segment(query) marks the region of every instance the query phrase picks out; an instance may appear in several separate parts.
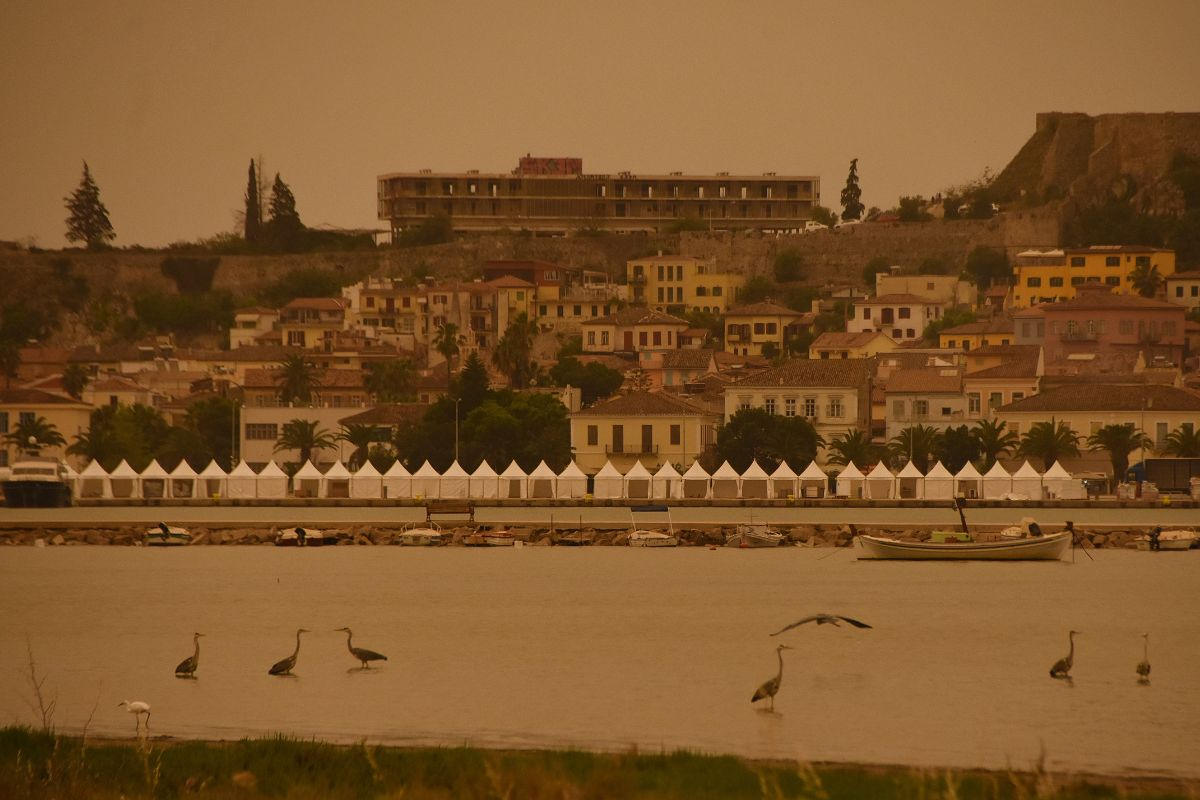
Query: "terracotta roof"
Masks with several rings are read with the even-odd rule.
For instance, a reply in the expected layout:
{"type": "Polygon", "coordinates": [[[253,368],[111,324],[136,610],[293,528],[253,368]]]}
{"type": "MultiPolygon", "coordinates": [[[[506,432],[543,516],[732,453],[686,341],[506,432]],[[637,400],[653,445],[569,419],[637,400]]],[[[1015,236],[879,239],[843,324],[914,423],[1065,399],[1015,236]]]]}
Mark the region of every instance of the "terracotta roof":
{"type": "Polygon", "coordinates": [[[394,403],[377,405],[355,414],[340,419],[339,423],[345,425],[357,424],[389,426],[399,425],[406,422],[419,420],[429,409],[428,405],[420,403],[394,403]]]}
{"type": "Polygon", "coordinates": [[[1065,248],[1065,253],[1076,255],[1114,253],[1151,253],[1172,252],[1169,250],[1150,246],[1138,245],[1094,245],[1089,247],[1065,248]]]}
{"type": "Polygon", "coordinates": [[[1103,292],[1086,292],[1073,298],[1040,306],[1045,313],[1056,312],[1063,312],[1081,309],[1122,309],[1169,310],[1178,311],[1181,315],[1187,313],[1183,306],[1130,294],[1115,294],[1103,292]]]}
{"type": "Polygon", "coordinates": [[[876,364],[875,359],[844,359],[816,360],[792,358],[775,367],[767,369],[733,383],[733,387],[820,386],[854,387],[866,384],[876,364]]]}
{"type": "Polygon", "coordinates": [[[853,303],[857,305],[943,305],[937,301],[910,293],[891,293],[875,297],[856,299],[853,303]]]}
{"type": "Polygon", "coordinates": [[[821,334],[810,344],[810,349],[846,349],[863,346],[869,343],[877,337],[881,336],[890,341],[890,337],[880,331],[844,332],[829,331],[821,334]]]}
{"type": "Polygon", "coordinates": [[[497,288],[536,288],[536,284],[524,280],[515,276],[509,275],[505,275],[486,282],[486,285],[497,288]]]}
{"type": "Polygon", "coordinates": [[[1134,385],[1115,383],[1081,383],[1060,386],[1040,394],[1020,400],[1002,407],[1000,411],[1049,413],[1078,411],[1097,412],[1176,411],[1200,412],[1200,394],[1187,390],[1159,384],[1134,385]]]}
{"type": "Polygon", "coordinates": [[[1007,316],[967,323],[949,328],[945,328],[940,331],[940,335],[965,335],[995,333],[1011,333],[1015,331],[1013,320],[1007,316]]]}
{"type": "Polygon", "coordinates": [[[88,388],[99,391],[121,391],[148,392],[150,388],[135,381],[120,375],[110,373],[101,375],[88,384],[88,388]]]}
{"type": "Polygon", "coordinates": [[[1037,377],[1038,360],[1035,355],[1033,359],[1025,358],[1013,359],[991,367],[971,372],[965,375],[963,379],[971,379],[980,378],[984,379],[1011,378],[1032,378],[1037,377]]]}
{"type": "Polygon", "coordinates": [[[606,316],[582,322],[581,325],[606,325],[629,326],[643,324],[676,325],[688,327],[688,323],[678,317],[651,309],[645,306],[629,306],[606,316]]]}
{"type": "Polygon", "coordinates": [[[52,405],[72,405],[84,408],[92,407],[68,396],[35,389],[23,388],[13,388],[15,389],[0,390],[0,405],[25,405],[29,406],[52,405]]]}
{"type": "Polygon", "coordinates": [[[663,392],[651,392],[640,391],[619,395],[600,401],[587,408],[575,413],[574,416],[626,416],[631,417],[695,415],[708,413],[690,402],[663,392]]]}
{"type": "Polygon", "coordinates": [[[1003,358],[1036,358],[1040,349],[1040,345],[985,345],[968,351],[968,357],[995,356],[1003,358]]]}
{"type": "Polygon", "coordinates": [[[724,316],[754,316],[773,315],[795,317],[802,317],[802,313],[768,300],[761,302],[749,304],[726,310],[724,316]]]}
{"type": "Polygon", "coordinates": [[[234,311],[234,315],[251,314],[258,314],[260,315],[267,314],[277,315],[279,310],[260,306],[253,306],[251,307],[241,308],[234,311]]]}
{"type": "Polygon", "coordinates": [[[46,364],[65,365],[72,354],[72,350],[68,348],[52,347],[23,347],[19,348],[20,362],[24,364],[46,364]]]}
{"type": "MultiPolygon", "coordinates": [[[[333,369],[313,370],[314,389],[316,393],[332,389],[363,389],[363,372],[359,370],[333,369]]],[[[276,369],[247,369],[243,386],[248,389],[276,389],[280,386],[279,379],[280,371],[276,369]]]]}
{"type": "Polygon", "coordinates": [[[962,372],[955,368],[924,368],[922,369],[902,369],[893,373],[888,379],[886,389],[888,393],[947,393],[960,394],[962,390],[962,372]]]}
{"type": "Polygon", "coordinates": [[[713,361],[714,351],[710,349],[682,349],[678,350],[666,351],[662,357],[662,369],[707,369],[713,361]]]}
{"type": "Polygon", "coordinates": [[[332,311],[340,311],[344,309],[344,300],[337,298],[326,298],[319,297],[315,298],[295,298],[282,308],[323,310],[332,311]]]}

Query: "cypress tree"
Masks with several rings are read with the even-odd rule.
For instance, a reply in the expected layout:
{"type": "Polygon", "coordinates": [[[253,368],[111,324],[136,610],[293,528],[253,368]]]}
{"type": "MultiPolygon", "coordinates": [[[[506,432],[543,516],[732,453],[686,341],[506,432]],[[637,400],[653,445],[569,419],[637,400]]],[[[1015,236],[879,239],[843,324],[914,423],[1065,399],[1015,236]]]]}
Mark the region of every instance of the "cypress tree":
{"type": "Polygon", "coordinates": [[[270,217],[267,226],[274,245],[279,249],[290,250],[299,245],[304,228],[295,207],[295,197],[290,189],[277,172],[274,181],[269,209],[270,217]]]}
{"type": "Polygon", "coordinates": [[[865,206],[860,202],[861,190],[858,185],[857,166],[857,158],[851,160],[846,184],[841,194],[841,204],[844,210],[841,216],[841,220],[861,219],[865,206]]]}
{"type": "Polygon", "coordinates": [[[257,243],[260,237],[262,217],[259,201],[258,182],[255,163],[252,158],[249,165],[247,189],[245,197],[245,211],[244,238],[247,243],[252,244],[257,243]]]}
{"type": "Polygon", "coordinates": [[[92,177],[86,160],[83,164],[83,175],[78,188],[69,196],[64,199],[69,215],[66,221],[67,227],[66,238],[70,241],[84,241],[88,249],[94,250],[104,248],[109,241],[116,237],[106,208],[100,199],[98,186],[92,177]]]}

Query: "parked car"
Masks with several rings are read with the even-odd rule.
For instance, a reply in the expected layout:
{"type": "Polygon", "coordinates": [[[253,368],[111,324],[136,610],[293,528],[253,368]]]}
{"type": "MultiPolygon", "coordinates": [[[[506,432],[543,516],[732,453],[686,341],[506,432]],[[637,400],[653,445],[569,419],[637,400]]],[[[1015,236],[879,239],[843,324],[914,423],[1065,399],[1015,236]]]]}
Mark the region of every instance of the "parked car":
{"type": "Polygon", "coordinates": [[[814,220],[807,220],[804,225],[801,232],[806,234],[808,233],[828,230],[828,226],[814,220]]]}

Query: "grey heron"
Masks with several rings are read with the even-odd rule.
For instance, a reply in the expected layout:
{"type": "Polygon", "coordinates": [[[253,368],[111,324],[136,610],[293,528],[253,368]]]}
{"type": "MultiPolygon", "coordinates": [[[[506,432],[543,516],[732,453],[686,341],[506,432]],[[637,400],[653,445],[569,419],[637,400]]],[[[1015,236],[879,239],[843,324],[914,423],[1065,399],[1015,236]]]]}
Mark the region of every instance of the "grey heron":
{"type": "Polygon", "coordinates": [[[127,711],[135,716],[135,733],[140,730],[141,716],[144,714],[146,718],[146,730],[148,731],[150,714],[151,708],[149,704],[143,701],[132,701],[124,700],[116,706],[119,708],[125,706],[127,711]]]}
{"type": "Polygon", "coordinates": [[[789,646],[781,644],[776,647],[779,663],[779,671],[773,678],[769,679],[759,686],[754,694],[751,701],[753,703],[765,698],[770,698],[770,703],[769,710],[773,711],[774,705],[774,698],[779,690],[781,683],[783,668],[782,650],[787,649],[794,649],[789,646]]]}
{"type": "Polygon", "coordinates": [[[1068,655],[1054,664],[1050,669],[1050,677],[1060,679],[1070,679],[1070,672],[1073,665],[1074,643],[1074,636],[1081,633],[1072,629],[1069,633],[1070,648],[1068,655]]]}
{"type": "Polygon", "coordinates": [[[189,657],[183,660],[175,669],[175,673],[176,677],[193,677],[198,665],[199,651],[199,644],[198,639],[205,635],[198,632],[194,634],[194,653],[189,657]]]}
{"type": "Polygon", "coordinates": [[[807,623],[815,622],[819,625],[830,624],[838,627],[840,621],[844,621],[858,628],[871,628],[872,626],[864,622],[845,616],[820,613],[805,617],[788,625],[776,632],[771,634],[771,636],[776,636],[788,630],[807,623]]]}
{"type": "Polygon", "coordinates": [[[279,661],[272,666],[269,670],[269,675],[290,675],[296,663],[300,645],[300,637],[302,633],[311,632],[306,629],[300,628],[296,634],[296,648],[292,655],[279,661]]]}
{"type": "Polygon", "coordinates": [[[1137,665],[1136,670],[1139,677],[1139,683],[1148,684],[1151,670],[1151,666],[1148,657],[1148,633],[1144,633],[1142,636],[1144,640],[1144,659],[1137,665]]]}
{"type": "Polygon", "coordinates": [[[361,662],[363,668],[369,668],[369,662],[381,660],[386,661],[387,657],[377,652],[364,648],[357,648],[352,645],[352,630],[348,627],[336,629],[337,632],[347,632],[347,647],[352,656],[361,662]]]}

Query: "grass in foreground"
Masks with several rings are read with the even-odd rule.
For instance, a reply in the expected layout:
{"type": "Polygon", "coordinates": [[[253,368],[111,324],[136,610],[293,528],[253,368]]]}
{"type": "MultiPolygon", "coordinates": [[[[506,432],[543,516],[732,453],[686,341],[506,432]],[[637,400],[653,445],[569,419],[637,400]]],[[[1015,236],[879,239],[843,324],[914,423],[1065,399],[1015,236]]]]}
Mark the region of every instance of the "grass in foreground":
{"type": "Polygon", "coordinates": [[[127,798],[234,798],[438,800],[445,798],[489,798],[523,800],[626,798],[669,799],[738,798],[836,800],[843,798],[903,798],[907,800],[1002,800],[1126,798],[1144,800],[1200,797],[1200,783],[1149,779],[1102,779],[1051,775],[1044,772],[992,772],[756,762],[728,756],[707,756],[684,752],[660,755],[591,753],[578,751],[493,751],[468,748],[402,748],[365,745],[345,746],[277,737],[226,743],[96,742],[18,727],[0,728],[0,797],[8,799],[77,798],[84,800],[127,798]]]}

